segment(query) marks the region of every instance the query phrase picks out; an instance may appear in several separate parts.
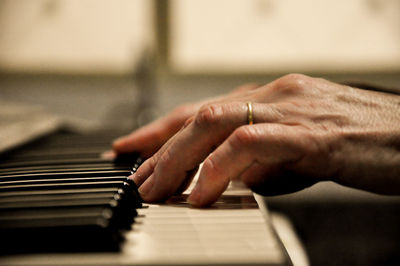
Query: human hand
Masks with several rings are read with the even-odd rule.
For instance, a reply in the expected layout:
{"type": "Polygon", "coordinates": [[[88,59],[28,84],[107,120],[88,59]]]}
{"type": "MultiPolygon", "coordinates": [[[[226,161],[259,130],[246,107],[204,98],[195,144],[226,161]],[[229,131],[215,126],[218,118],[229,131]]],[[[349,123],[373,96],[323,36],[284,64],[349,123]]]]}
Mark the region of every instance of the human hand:
{"type": "Polygon", "coordinates": [[[143,200],[151,202],[165,200],[188,184],[199,164],[204,161],[199,180],[188,199],[193,206],[207,206],[216,201],[228,185],[231,179],[239,178],[254,191],[263,195],[273,195],[297,191],[322,180],[331,180],[349,186],[380,193],[393,194],[400,194],[400,122],[400,96],[363,90],[297,74],[290,74],[257,89],[244,92],[203,105],[196,114],[187,120],[183,128],[171,138],[150,158],[144,163],[132,177],[138,186],[143,200]],[[247,102],[253,102],[254,125],[247,125],[247,102]]]}
{"type": "MultiPolygon", "coordinates": [[[[194,115],[202,105],[211,102],[218,101],[221,97],[217,97],[193,103],[184,104],[177,107],[170,113],[137,130],[126,136],[120,137],[113,142],[113,153],[118,154],[134,152],[138,152],[142,157],[146,158],[152,155],[169,139],[181,128],[186,120],[194,115]]],[[[245,84],[235,89],[229,94],[224,96],[224,98],[233,98],[247,91],[250,91],[260,86],[257,84],[245,84]]]]}

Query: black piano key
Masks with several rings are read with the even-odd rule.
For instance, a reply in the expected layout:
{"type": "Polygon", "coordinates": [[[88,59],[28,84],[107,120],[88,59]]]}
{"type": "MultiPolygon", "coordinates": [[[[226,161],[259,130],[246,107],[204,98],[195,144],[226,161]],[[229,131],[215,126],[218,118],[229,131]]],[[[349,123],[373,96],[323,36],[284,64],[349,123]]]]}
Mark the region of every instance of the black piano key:
{"type": "Polygon", "coordinates": [[[121,181],[125,180],[126,176],[125,175],[123,176],[93,176],[87,177],[83,176],[79,176],[75,178],[64,178],[42,179],[32,179],[12,181],[0,181],[0,188],[14,186],[14,187],[18,186],[25,187],[31,185],[40,185],[38,186],[44,185],[42,186],[50,185],[54,184],[55,185],[62,183],[74,183],[87,181],[95,183],[97,182],[114,181],[121,181]]]}
{"type": "Polygon", "coordinates": [[[35,191],[33,190],[52,189],[57,189],[88,188],[92,188],[111,187],[118,188],[122,186],[121,181],[101,181],[97,182],[84,182],[68,183],[46,184],[40,184],[22,185],[18,185],[0,186],[0,192],[7,191],[13,191],[30,190],[35,191]]]}
{"type": "Polygon", "coordinates": [[[118,228],[112,220],[114,216],[113,211],[109,209],[101,207],[94,207],[92,208],[82,208],[70,211],[62,210],[50,213],[47,211],[25,212],[21,214],[6,217],[0,216],[0,234],[2,237],[0,243],[0,254],[35,252],[57,252],[86,251],[119,250],[119,244],[122,239],[118,232],[118,228]]]}
{"type": "Polygon", "coordinates": [[[132,179],[127,178],[125,182],[123,184],[123,188],[122,193],[120,190],[120,193],[125,195],[126,194],[129,199],[130,202],[134,203],[136,208],[142,208],[142,204],[143,200],[141,198],[136,185],[132,179]]]}
{"type": "MultiPolygon", "coordinates": [[[[110,162],[110,159],[104,158],[70,158],[66,159],[61,158],[57,159],[37,160],[27,161],[5,162],[0,165],[0,169],[9,168],[23,167],[28,166],[45,166],[61,165],[84,164],[88,165],[93,164],[106,163],[110,162]]],[[[113,162],[117,165],[122,165],[129,166],[135,161],[128,157],[119,157],[113,162]]]]}
{"type": "Polygon", "coordinates": [[[78,224],[74,226],[69,225],[65,226],[60,225],[56,226],[45,226],[37,228],[24,227],[5,230],[0,230],[2,237],[0,244],[0,255],[7,254],[44,253],[89,252],[116,252],[120,250],[120,244],[124,238],[119,234],[117,230],[113,230],[108,227],[103,227],[88,221],[89,224],[78,224]]]}
{"type": "MultiPolygon", "coordinates": [[[[11,204],[3,205],[5,206],[0,205],[0,228],[5,228],[8,226],[12,226],[12,221],[19,221],[20,224],[25,224],[26,227],[32,226],[34,222],[44,218],[49,219],[54,212],[54,210],[60,211],[60,210],[67,214],[76,212],[76,209],[80,210],[83,208],[97,207],[113,211],[110,217],[109,223],[113,223],[114,226],[125,226],[129,225],[137,214],[136,209],[132,206],[121,200],[118,201],[113,199],[96,199],[94,200],[81,200],[77,201],[75,200],[52,202],[40,202],[11,204]],[[26,211],[33,211],[38,212],[43,212],[42,217],[34,216],[29,219],[26,219],[26,211]]],[[[86,213],[82,218],[88,217],[86,213]]],[[[63,224],[68,226],[68,223],[63,224]]]]}
{"type": "Polygon", "coordinates": [[[142,162],[136,153],[120,155],[114,160],[106,158],[101,158],[100,154],[104,151],[109,149],[109,136],[86,136],[61,132],[39,140],[0,157],[0,235],[4,238],[0,242],[0,253],[4,250],[24,250],[18,242],[30,243],[26,247],[32,246],[36,239],[48,239],[43,242],[56,242],[56,245],[49,245],[52,248],[68,242],[68,238],[79,239],[80,244],[90,240],[85,247],[93,245],[93,241],[97,244],[110,243],[110,236],[115,237],[115,233],[121,229],[129,227],[137,213],[135,209],[141,207],[141,199],[136,186],[132,180],[127,179],[131,172],[135,172],[142,162]]]}
{"type": "Polygon", "coordinates": [[[43,149],[27,150],[22,153],[15,154],[12,158],[20,158],[41,157],[57,155],[61,156],[64,155],[75,155],[75,157],[80,157],[81,155],[85,156],[89,154],[93,156],[98,156],[105,151],[106,147],[85,147],[79,146],[81,147],[67,147],[60,149],[59,147],[55,147],[50,149],[43,149]]]}
{"type": "Polygon", "coordinates": [[[27,202],[50,201],[72,200],[85,199],[93,199],[106,198],[110,198],[118,196],[114,190],[110,192],[97,192],[87,193],[89,192],[77,193],[78,192],[66,194],[68,193],[48,194],[37,194],[39,195],[29,194],[25,195],[22,197],[19,195],[4,196],[0,196],[0,204],[17,202],[27,202]]]}
{"type": "Polygon", "coordinates": [[[128,176],[131,172],[128,170],[105,170],[101,171],[95,170],[90,170],[86,171],[63,171],[47,173],[22,173],[7,175],[0,175],[0,184],[9,181],[27,180],[44,179],[55,179],[75,177],[76,178],[83,177],[81,178],[88,177],[99,177],[119,175],[128,176]]]}
{"type": "MultiPolygon", "coordinates": [[[[121,221],[128,222],[137,214],[134,204],[129,197],[122,193],[118,194],[117,193],[111,196],[100,198],[84,198],[62,199],[64,198],[49,201],[49,200],[39,201],[41,200],[31,201],[28,196],[27,201],[9,202],[4,202],[0,203],[0,228],[2,225],[2,221],[8,220],[6,218],[25,217],[30,215],[36,217],[39,215],[43,215],[48,218],[49,216],[56,214],[60,215],[61,210],[63,215],[71,213],[82,213],[82,209],[98,207],[110,209],[119,216],[113,218],[121,221]]],[[[27,225],[31,222],[28,220],[27,225]]]]}
{"type": "Polygon", "coordinates": [[[38,160],[45,160],[50,157],[53,159],[59,159],[80,158],[97,158],[101,157],[101,152],[102,154],[103,150],[90,151],[82,150],[82,151],[74,153],[70,152],[50,151],[44,152],[38,152],[34,151],[26,152],[23,153],[8,159],[7,162],[29,161],[38,160]]]}
{"type": "Polygon", "coordinates": [[[103,200],[87,200],[78,202],[76,201],[56,202],[52,203],[48,202],[39,202],[27,204],[26,205],[16,204],[5,206],[1,206],[0,211],[0,229],[4,229],[17,226],[12,223],[17,223],[21,226],[30,227],[39,225],[41,221],[46,221],[46,225],[50,226],[51,225],[55,226],[59,224],[58,219],[66,219],[63,224],[63,226],[69,225],[68,221],[71,217],[75,219],[82,219],[89,218],[94,215],[95,217],[102,218],[106,209],[108,214],[108,225],[120,228],[129,226],[137,215],[136,209],[131,205],[121,200],[120,201],[105,199],[103,200]],[[97,212],[91,214],[92,210],[97,210],[97,212]],[[51,223],[52,219],[56,221],[52,225],[51,223]],[[101,214],[98,210],[102,210],[101,214]]]}
{"type": "Polygon", "coordinates": [[[0,221],[0,230],[15,228],[34,228],[45,227],[68,226],[75,226],[96,225],[104,227],[109,225],[109,220],[102,217],[100,213],[96,213],[96,214],[92,216],[88,215],[81,217],[65,217],[57,216],[46,218],[47,217],[39,218],[30,218],[28,222],[27,219],[19,217],[13,217],[7,220],[0,221]]]}
{"type": "Polygon", "coordinates": [[[103,163],[81,164],[57,165],[49,165],[29,166],[25,166],[10,168],[6,168],[0,169],[0,175],[5,175],[23,173],[40,173],[64,171],[81,171],[104,170],[123,170],[128,168],[128,166],[120,165],[115,164],[111,162],[107,162],[103,163]]]}
{"type": "Polygon", "coordinates": [[[24,161],[10,162],[6,162],[0,165],[0,169],[9,168],[21,167],[28,166],[44,166],[61,165],[82,164],[87,164],[85,165],[100,163],[105,163],[110,162],[110,159],[102,158],[72,158],[70,159],[56,159],[40,160],[24,161]]]}
{"type": "Polygon", "coordinates": [[[8,202],[0,202],[0,214],[3,210],[20,209],[24,209],[45,208],[57,208],[79,206],[77,207],[90,206],[104,206],[108,205],[113,206],[117,206],[119,202],[113,198],[115,197],[108,197],[106,198],[82,199],[66,199],[47,201],[49,200],[37,201],[30,201],[8,202]]]}
{"type": "Polygon", "coordinates": [[[113,187],[103,187],[101,188],[83,188],[63,189],[61,188],[48,190],[44,189],[40,189],[33,191],[0,191],[0,198],[9,197],[25,197],[31,195],[59,195],[57,194],[64,195],[71,195],[79,193],[89,194],[96,193],[102,193],[109,192],[116,193],[120,190],[113,187]]]}
{"type": "MultiPolygon", "coordinates": [[[[86,182],[68,183],[46,184],[38,184],[24,185],[8,186],[0,187],[0,200],[2,196],[3,197],[30,195],[47,195],[51,193],[56,194],[64,193],[71,194],[76,193],[80,191],[84,191],[87,193],[89,191],[97,192],[112,191],[119,194],[124,197],[126,197],[128,202],[134,206],[138,208],[142,206],[142,201],[136,188],[126,182],[116,181],[97,181],[95,182],[86,182]]],[[[126,178],[121,178],[122,180],[126,180],[126,178]]]]}

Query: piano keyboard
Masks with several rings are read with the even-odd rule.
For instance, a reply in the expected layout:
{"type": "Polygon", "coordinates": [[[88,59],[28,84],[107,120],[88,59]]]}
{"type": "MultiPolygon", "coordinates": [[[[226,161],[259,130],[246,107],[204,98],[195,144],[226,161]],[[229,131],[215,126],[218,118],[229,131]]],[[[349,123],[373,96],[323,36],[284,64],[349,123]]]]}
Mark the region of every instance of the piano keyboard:
{"type": "Polygon", "coordinates": [[[252,192],[231,185],[218,202],[208,209],[200,209],[190,208],[185,201],[187,194],[176,196],[162,204],[142,204],[134,184],[125,178],[141,164],[141,159],[134,155],[128,155],[113,162],[107,159],[101,158],[99,154],[108,149],[110,136],[84,136],[67,133],[57,133],[3,156],[0,165],[0,265],[187,265],[291,265],[290,259],[271,225],[265,206],[254,198],[252,192]]]}
{"type": "Polygon", "coordinates": [[[126,178],[141,164],[141,159],[132,155],[119,158],[114,162],[100,157],[101,153],[109,148],[109,143],[100,137],[76,135],[69,133],[59,133],[43,139],[3,156],[0,165],[0,234],[2,238],[0,245],[0,253],[6,253],[44,251],[97,250],[101,249],[110,250],[119,249],[120,231],[129,227],[137,213],[136,209],[141,206],[140,198],[137,193],[135,184],[126,178]]]}

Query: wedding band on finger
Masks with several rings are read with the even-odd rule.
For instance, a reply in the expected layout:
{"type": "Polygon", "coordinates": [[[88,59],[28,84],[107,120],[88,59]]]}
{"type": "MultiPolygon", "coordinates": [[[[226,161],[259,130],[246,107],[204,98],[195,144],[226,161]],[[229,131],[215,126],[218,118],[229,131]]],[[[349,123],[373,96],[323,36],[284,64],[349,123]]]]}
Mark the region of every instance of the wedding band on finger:
{"type": "Polygon", "coordinates": [[[247,102],[247,121],[249,125],[252,125],[254,121],[253,120],[253,109],[252,102],[247,102]]]}

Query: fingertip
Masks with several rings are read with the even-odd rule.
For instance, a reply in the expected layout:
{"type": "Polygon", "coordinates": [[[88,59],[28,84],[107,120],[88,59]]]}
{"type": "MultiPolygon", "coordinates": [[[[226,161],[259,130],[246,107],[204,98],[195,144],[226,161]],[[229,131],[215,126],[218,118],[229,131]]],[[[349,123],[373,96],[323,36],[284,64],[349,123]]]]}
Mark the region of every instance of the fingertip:
{"type": "Polygon", "coordinates": [[[124,136],[119,138],[118,138],[112,142],[112,149],[117,153],[125,153],[139,150],[136,144],[138,142],[131,136],[124,136]]]}
{"type": "Polygon", "coordinates": [[[138,190],[143,199],[147,200],[152,199],[148,196],[151,194],[152,189],[154,185],[154,177],[152,174],[139,188],[138,190]]]}
{"type": "Polygon", "coordinates": [[[151,173],[147,167],[145,163],[143,163],[137,170],[137,171],[130,176],[128,178],[134,181],[138,188],[139,187],[148,179],[148,178],[151,173]]]}
{"type": "Polygon", "coordinates": [[[106,151],[105,151],[100,154],[100,157],[104,159],[110,159],[112,160],[116,158],[117,154],[114,152],[116,151],[110,150],[106,151]]]}
{"type": "Polygon", "coordinates": [[[217,199],[211,198],[202,197],[200,192],[197,196],[195,193],[192,197],[192,193],[187,199],[187,201],[192,207],[199,208],[203,208],[211,206],[217,199]]]}
{"type": "Polygon", "coordinates": [[[208,207],[215,203],[225,190],[227,186],[228,185],[222,184],[224,183],[218,184],[214,184],[208,180],[204,180],[199,182],[198,182],[187,199],[186,201],[192,206],[197,208],[201,208],[208,207]]]}
{"type": "Polygon", "coordinates": [[[210,158],[209,158],[204,161],[203,166],[200,172],[198,181],[196,185],[187,199],[187,202],[194,207],[207,207],[211,205],[218,200],[218,199],[226,189],[229,184],[230,179],[222,174],[215,166],[210,158]]]}
{"type": "Polygon", "coordinates": [[[125,135],[124,137],[120,137],[116,139],[112,142],[112,146],[114,150],[117,150],[121,148],[126,142],[127,137],[125,135]]]}
{"type": "Polygon", "coordinates": [[[199,185],[200,184],[197,184],[187,199],[187,202],[191,205],[195,207],[199,207],[200,206],[201,194],[201,189],[199,185]]]}
{"type": "Polygon", "coordinates": [[[135,183],[138,188],[140,184],[136,173],[133,173],[133,174],[127,177],[127,178],[131,180],[135,183]]]}

